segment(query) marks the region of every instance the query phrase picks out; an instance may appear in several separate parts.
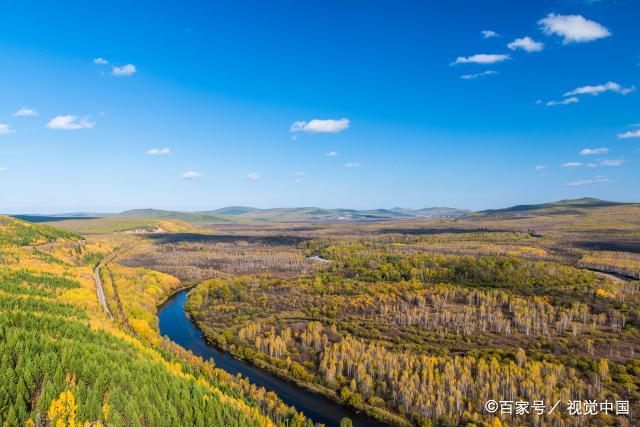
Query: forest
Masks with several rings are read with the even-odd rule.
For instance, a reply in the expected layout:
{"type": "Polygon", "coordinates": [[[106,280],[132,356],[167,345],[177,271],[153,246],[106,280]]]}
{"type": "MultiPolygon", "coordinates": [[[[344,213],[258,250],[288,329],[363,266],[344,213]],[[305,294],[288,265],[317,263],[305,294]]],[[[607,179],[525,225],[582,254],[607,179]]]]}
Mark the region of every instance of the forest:
{"type": "Polygon", "coordinates": [[[46,226],[0,216],[0,426],[117,426],[304,425],[311,422],[274,396],[220,370],[160,337],[155,326],[155,302],[181,285],[179,281],[155,272],[129,270],[125,273],[117,270],[105,274],[142,285],[121,291],[127,325],[110,321],[97,304],[91,271],[95,264],[114,249],[99,243],[94,245],[75,234],[46,226]]]}
{"type": "Polygon", "coordinates": [[[635,303],[640,288],[636,282],[622,288],[605,278],[570,267],[522,260],[449,256],[406,258],[372,256],[344,255],[343,251],[330,246],[321,254],[335,262],[325,271],[308,278],[286,279],[243,277],[232,280],[214,279],[199,286],[191,295],[187,307],[204,331],[222,347],[256,363],[267,363],[284,376],[308,383],[354,405],[385,417],[385,411],[400,414],[416,425],[427,420],[457,424],[481,422],[478,408],[493,395],[505,401],[512,398],[554,400],[574,395],[596,395],[602,398],[622,396],[637,398],[638,376],[640,366],[635,356],[640,350],[639,311],[635,303]]]}
{"type": "MultiPolygon", "coordinates": [[[[607,223],[602,211],[588,212],[573,218],[529,219],[526,229],[490,216],[450,221],[337,224],[272,231],[301,238],[293,246],[316,264],[313,271],[284,274],[239,269],[203,282],[190,294],[187,309],[207,336],[221,348],[283,377],[361,409],[392,424],[482,425],[496,421],[481,409],[486,399],[564,401],[573,396],[591,396],[595,399],[627,399],[638,409],[640,370],[637,355],[640,350],[640,283],[634,279],[635,252],[583,249],[583,241],[627,243],[629,236],[638,235],[637,217],[632,213],[625,218],[616,206],[610,210],[616,219],[603,234],[593,224],[607,223]]],[[[251,259],[264,243],[248,243],[246,229],[224,230],[237,239],[238,261],[251,259]]],[[[532,413],[528,419],[503,417],[504,424],[571,424],[572,418],[560,412],[545,419],[532,413]]],[[[628,418],[601,414],[597,417],[583,417],[579,422],[589,425],[630,425],[628,418]]],[[[281,256],[277,246],[272,246],[273,260],[281,256]]],[[[196,245],[186,240],[179,245],[196,245]]]]}
{"type": "Polygon", "coordinates": [[[108,227],[102,218],[38,224],[0,216],[0,374],[0,425],[143,425],[313,425],[315,421],[243,377],[232,375],[159,335],[158,308],[179,289],[191,288],[185,310],[212,345],[281,378],[353,408],[382,423],[401,426],[635,425],[633,414],[640,410],[640,289],[638,259],[640,220],[637,205],[617,205],[559,213],[557,206],[527,213],[526,220],[511,211],[475,213],[456,219],[415,219],[330,222],[186,224],[178,219],[137,218],[125,229],[108,227]],[[610,413],[576,416],[564,411],[518,415],[488,413],[483,406],[487,400],[564,402],[586,398],[601,401],[630,401],[630,415],[610,413]],[[98,303],[92,270],[97,266],[110,317],[98,303]]]}

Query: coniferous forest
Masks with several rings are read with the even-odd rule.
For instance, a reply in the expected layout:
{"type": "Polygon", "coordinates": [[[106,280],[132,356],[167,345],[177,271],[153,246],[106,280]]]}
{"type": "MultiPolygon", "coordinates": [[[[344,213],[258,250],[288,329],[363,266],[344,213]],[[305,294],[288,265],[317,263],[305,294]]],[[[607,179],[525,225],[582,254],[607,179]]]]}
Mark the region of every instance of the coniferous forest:
{"type": "Polygon", "coordinates": [[[123,322],[110,319],[98,304],[92,270],[109,248],[89,243],[78,235],[45,225],[33,224],[0,216],[0,426],[85,426],[110,425],[117,426],[304,425],[307,420],[273,396],[223,372],[159,336],[154,320],[156,303],[181,285],[178,280],[162,277],[146,281],[146,306],[124,293],[129,309],[139,317],[129,317],[132,328],[123,322]]]}

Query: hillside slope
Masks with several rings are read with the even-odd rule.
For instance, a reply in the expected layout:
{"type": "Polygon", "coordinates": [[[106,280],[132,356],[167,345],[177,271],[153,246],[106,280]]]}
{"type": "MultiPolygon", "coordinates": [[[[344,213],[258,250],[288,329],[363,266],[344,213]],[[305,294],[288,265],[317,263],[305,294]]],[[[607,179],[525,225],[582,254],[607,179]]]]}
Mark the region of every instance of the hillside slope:
{"type": "Polygon", "coordinates": [[[522,218],[555,215],[576,215],[585,214],[597,209],[630,206],[637,206],[637,204],[608,201],[592,198],[582,198],[580,199],[570,199],[547,203],[530,205],[518,205],[506,208],[487,210],[470,213],[464,216],[463,219],[503,219],[522,218]]]}
{"type": "MultiPolygon", "coordinates": [[[[137,329],[108,320],[97,303],[91,272],[93,264],[112,250],[104,245],[92,246],[73,234],[47,226],[35,225],[11,218],[0,217],[0,387],[0,425],[85,425],[142,426],[276,425],[275,421],[304,423],[304,418],[275,400],[239,381],[159,337],[153,325],[132,322],[137,329]]],[[[132,269],[133,274],[142,277],[140,285],[144,292],[156,292],[139,297],[151,306],[136,305],[136,299],[128,299],[129,308],[145,318],[155,318],[153,301],[159,302],[162,295],[158,290],[169,292],[181,285],[177,279],[156,276],[153,282],[145,282],[139,271],[132,269]]]]}

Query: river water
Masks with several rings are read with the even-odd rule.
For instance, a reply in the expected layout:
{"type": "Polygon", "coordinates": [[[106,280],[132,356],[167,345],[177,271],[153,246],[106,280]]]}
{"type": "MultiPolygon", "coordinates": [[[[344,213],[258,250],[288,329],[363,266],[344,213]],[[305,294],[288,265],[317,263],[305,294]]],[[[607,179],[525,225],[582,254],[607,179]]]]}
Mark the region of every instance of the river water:
{"type": "Polygon", "coordinates": [[[314,393],[277,377],[265,370],[261,369],[235,358],[228,353],[219,350],[207,343],[201,332],[186,315],[184,308],[189,290],[183,290],[173,295],[160,309],[158,314],[160,333],[186,349],[207,360],[212,358],[216,366],[234,375],[239,373],[255,384],[275,393],[288,405],[293,406],[315,422],[323,423],[329,426],[339,426],[340,420],[345,417],[351,418],[354,426],[362,427],[369,426],[382,426],[386,425],[349,407],[335,402],[318,393],[314,393]]]}

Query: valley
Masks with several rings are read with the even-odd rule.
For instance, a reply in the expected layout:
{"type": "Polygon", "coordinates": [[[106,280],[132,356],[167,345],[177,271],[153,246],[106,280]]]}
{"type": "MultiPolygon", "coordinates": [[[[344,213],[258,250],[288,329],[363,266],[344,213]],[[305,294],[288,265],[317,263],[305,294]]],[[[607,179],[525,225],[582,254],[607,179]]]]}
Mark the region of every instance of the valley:
{"type": "MultiPolygon", "coordinates": [[[[273,379],[259,385],[293,395],[315,393],[318,408],[326,398],[344,406],[357,426],[378,422],[395,425],[529,425],[543,422],[558,425],[572,422],[566,412],[522,417],[486,414],[482,405],[488,400],[565,401],[574,396],[631,401],[631,411],[638,410],[640,333],[640,266],[635,249],[640,237],[640,206],[583,199],[543,205],[472,213],[456,218],[249,223],[185,222],[181,219],[162,218],[163,232],[129,233],[103,230],[104,218],[50,222],[69,231],[46,227],[50,234],[82,232],[83,259],[90,264],[102,262],[100,277],[112,322],[104,312],[99,316],[122,334],[129,336],[202,367],[212,365],[198,356],[219,358],[221,369],[213,368],[215,380],[243,390],[243,400],[261,402],[246,379],[238,380],[224,370],[273,379]],[[169,335],[196,353],[192,355],[159,335],[166,332],[161,303],[177,291],[191,287],[189,294],[179,293],[185,311],[210,344],[192,342],[173,329],[169,335]],[[359,421],[365,413],[371,421],[359,421]]],[[[625,415],[600,414],[596,417],[580,416],[582,425],[633,425],[625,415]]],[[[275,411],[258,402],[259,413],[276,421],[299,417],[293,409],[275,411]]],[[[138,218],[131,227],[153,230],[159,223],[156,217],[138,218]]],[[[54,257],[61,250],[59,242],[37,244],[38,251],[54,257]]],[[[339,425],[342,415],[327,419],[328,408],[320,419],[330,425],[339,425]]],[[[296,405],[296,398],[283,397],[287,404],[296,405]]],[[[93,310],[99,311],[94,293],[93,310]]]]}

